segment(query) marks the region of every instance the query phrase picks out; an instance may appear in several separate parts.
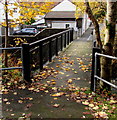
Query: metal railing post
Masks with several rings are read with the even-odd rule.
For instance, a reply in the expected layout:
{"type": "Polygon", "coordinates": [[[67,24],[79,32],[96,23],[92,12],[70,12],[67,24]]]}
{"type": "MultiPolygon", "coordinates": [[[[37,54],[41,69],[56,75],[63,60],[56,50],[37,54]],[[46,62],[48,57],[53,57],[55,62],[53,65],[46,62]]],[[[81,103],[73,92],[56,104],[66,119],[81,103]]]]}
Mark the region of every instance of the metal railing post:
{"type": "Polygon", "coordinates": [[[66,48],[66,32],[64,35],[64,48],[66,48]]]}
{"type": "Polygon", "coordinates": [[[67,45],[69,45],[69,30],[67,33],[67,45]]]}
{"type": "Polygon", "coordinates": [[[43,55],[42,51],[43,53],[42,47],[42,43],[40,43],[39,49],[39,53],[40,65],[40,70],[44,69],[43,68],[43,55]]]}
{"type": "Polygon", "coordinates": [[[56,56],[58,56],[58,36],[56,39],[56,48],[55,46],[56,52],[56,56]]]}
{"type": "Polygon", "coordinates": [[[50,39],[49,44],[49,62],[53,61],[52,60],[52,48],[50,47],[52,47],[51,43],[52,41],[50,39]]]}
{"type": "Polygon", "coordinates": [[[26,82],[31,82],[30,77],[31,72],[30,69],[30,53],[29,49],[30,51],[29,44],[27,43],[23,43],[22,46],[22,50],[24,51],[22,51],[23,65],[23,74],[24,80],[28,81],[26,82]]]}
{"type": "Polygon", "coordinates": [[[74,41],[73,40],[73,27],[70,32],[70,42],[74,41]]]}
{"type": "Polygon", "coordinates": [[[61,36],[61,52],[63,49],[63,33],[61,36]]]}
{"type": "Polygon", "coordinates": [[[69,32],[69,44],[70,42],[70,30],[69,32]]]}
{"type": "MultiPolygon", "coordinates": [[[[95,83],[94,79],[96,78],[94,78],[95,68],[95,60],[96,62],[95,57],[95,53],[98,52],[96,53],[101,53],[101,50],[98,48],[93,48],[92,55],[92,66],[91,79],[91,87],[90,88],[93,92],[95,88],[94,87],[94,83],[95,83]]],[[[96,67],[97,65],[99,68],[100,64],[99,59],[98,57],[97,63],[96,67]]],[[[99,69],[98,70],[97,68],[96,73],[99,74],[99,69]]]]}

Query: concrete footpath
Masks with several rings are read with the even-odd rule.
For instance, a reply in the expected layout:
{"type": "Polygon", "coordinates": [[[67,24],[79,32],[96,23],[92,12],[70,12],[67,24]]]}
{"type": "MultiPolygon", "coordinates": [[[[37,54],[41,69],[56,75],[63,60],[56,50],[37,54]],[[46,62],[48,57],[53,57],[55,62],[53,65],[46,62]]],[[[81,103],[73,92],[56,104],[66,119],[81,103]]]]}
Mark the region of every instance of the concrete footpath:
{"type": "Polygon", "coordinates": [[[62,52],[50,63],[46,66],[51,67],[57,71],[57,75],[47,77],[47,78],[40,81],[41,84],[53,82],[50,86],[55,91],[50,91],[46,89],[45,91],[37,92],[33,92],[27,89],[15,90],[12,92],[3,96],[4,100],[6,97],[10,102],[10,104],[5,104],[3,101],[3,116],[5,117],[16,118],[21,117],[24,113],[32,117],[30,118],[80,118],[84,115],[81,113],[85,111],[84,107],[81,103],[77,103],[67,97],[67,95],[62,95],[59,97],[53,97],[51,96],[57,92],[57,88],[68,88],[71,83],[78,87],[90,87],[91,67],[91,60],[92,54],[91,56],[92,50],[92,41],[86,41],[89,36],[92,28],[89,28],[84,35],[80,38],[76,40],[75,40],[62,52]],[[27,98],[31,98],[29,102],[27,98]],[[14,94],[16,91],[17,95],[14,94]]]}

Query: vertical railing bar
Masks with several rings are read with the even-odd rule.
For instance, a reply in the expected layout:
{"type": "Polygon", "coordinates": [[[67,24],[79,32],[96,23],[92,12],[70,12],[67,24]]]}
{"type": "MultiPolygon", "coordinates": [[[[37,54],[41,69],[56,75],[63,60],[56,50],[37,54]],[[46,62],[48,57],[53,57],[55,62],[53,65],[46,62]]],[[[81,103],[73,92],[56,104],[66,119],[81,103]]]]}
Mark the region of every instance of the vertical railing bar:
{"type": "Polygon", "coordinates": [[[69,44],[69,31],[67,32],[68,34],[68,46],[69,44]]]}
{"type": "Polygon", "coordinates": [[[61,36],[61,52],[63,48],[63,33],[61,36]]]}
{"type": "Polygon", "coordinates": [[[24,81],[25,79],[28,83],[28,81],[31,82],[30,77],[30,72],[31,74],[30,67],[30,55],[29,48],[30,50],[29,45],[29,43],[24,43],[22,44],[23,52],[23,72],[24,76],[23,74],[24,78],[24,81]]]}
{"type": "Polygon", "coordinates": [[[96,80],[95,75],[98,75],[96,74],[97,66],[97,56],[95,52],[95,59],[94,72],[94,90],[95,92],[96,80]]]}
{"type": "Polygon", "coordinates": [[[58,56],[58,37],[56,37],[56,56],[58,56]]]}
{"type": "Polygon", "coordinates": [[[39,54],[40,66],[40,70],[44,69],[43,68],[43,55],[42,51],[43,53],[42,47],[43,43],[41,42],[39,46],[40,46],[39,49],[39,54]]]}
{"type": "Polygon", "coordinates": [[[68,45],[69,43],[69,38],[70,34],[69,36],[69,30],[68,33],[68,45]]]}
{"type": "Polygon", "coordinates": [[[64,46],[66,49],[66,33],[64,34],[65,36],[65,41],[63,42],[65,42],[64,46]]]}
{"type": "Polygon", "coordinates": [[[52,48],[51,43],[52,41],[50,39],[49,44],[49,62],[53,61],[52,60],[52,51],[51,48],[52,50],[51,46],[52,48]]]}
{"type": "MultiPolygon", "coordinates": [[[[23,50],[21,46],[21,48],[21,61],[24,61],[23,60],[23,50]]],[[[23,72],[22,72],[22,76],[24,79],[24,75],[23,72]]],[[[22,71],[23,71],[23,66],[23,62],[22,63],[22,71]]]]}
{"type": "Polygon", "coordinates": [[[70,30],[69,32],[69,44],[70,42],[70,30]]]}
{"type": "Polygon", "coordinates": [[[68,43],[68,35],[66,31],[66,47],[68,43]]]}

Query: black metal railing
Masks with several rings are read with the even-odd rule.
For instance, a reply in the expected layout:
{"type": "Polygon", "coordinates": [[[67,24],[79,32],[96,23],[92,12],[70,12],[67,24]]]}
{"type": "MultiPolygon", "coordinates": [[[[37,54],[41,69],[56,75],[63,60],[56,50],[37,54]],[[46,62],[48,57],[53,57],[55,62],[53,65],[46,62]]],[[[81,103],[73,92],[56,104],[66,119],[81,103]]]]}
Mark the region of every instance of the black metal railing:
{"type": "Polygon", "coordinates": [[[73,29],[69,29],[58,33],[42,39],[35,42],[28,44],[30,43],[24,43],[22,44],[23,54],[23,69],[24,79],[27,81],[31,81],[30,79],[32,75],[32,71],[37,70],[35,69],[39,69],[42,70],[45,63],[49,61],[50,62],[52,61],[52,57],[58,55],[59,51],[62,51],[64,47],[65,48],[68,44],[69,46],[69,43],[73,41],[73,29]]]}

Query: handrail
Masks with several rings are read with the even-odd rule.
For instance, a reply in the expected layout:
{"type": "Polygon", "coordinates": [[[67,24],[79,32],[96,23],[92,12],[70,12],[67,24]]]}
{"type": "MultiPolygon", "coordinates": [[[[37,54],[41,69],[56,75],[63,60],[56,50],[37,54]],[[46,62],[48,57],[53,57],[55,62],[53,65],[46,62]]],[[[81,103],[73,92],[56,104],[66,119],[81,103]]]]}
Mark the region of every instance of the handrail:
{"type": "Polygon", "coordinates": [[[108,57],[108,58],[117,60],[117,57],[112,56],[108,55],[101,54],[99,53],[95,53],[95,56],[100,55],[98,56],[108,57]]]}
{"type": "Polygon", "coordinates": [[[104,82],[113,87],[117,89],[117,86],[111,83],[100,77],[96,75],[94,77],[104,82]]]}
{"type": "Polygon", "coordinates": [[[9,47],[7,48],[0,48],[0,50],[9,50],[18,49],[22,49],[22,47],[9,47]]]}
{"type": "Polygon", "coordinates": [[[8,68],[0,68],[0,70],[10,70],[19,69],[23,69],[23,67],[10,67],[8,68]]]}
{"type": "Polygon", "coordinates": [[[94,72],[94,92],[96,89],[96,78],[104,82],[113,87],[117,89],[117,86],[113,84],[110,82],[109,82],[106,80],[98,76],[96,72],[97,68],[97,56],[102,56],[108,58],[117,60],[117,57],[112,56],[103,54],[96,52],[95,55],[95,59],[94,72]]]}
{"type": "Polygon", "coordinates": [[[38,44],[47,40],[48,39],[52,38],[56,36],[58,36],[67,32],[71,30],[72,29],[68,29],[68,30],[63,31],[59,33],[57,33],[48,37],[42,39],[35,42],[29,44],[29,46],[33,46],[32,47],[36,44],[38,44]]]}

